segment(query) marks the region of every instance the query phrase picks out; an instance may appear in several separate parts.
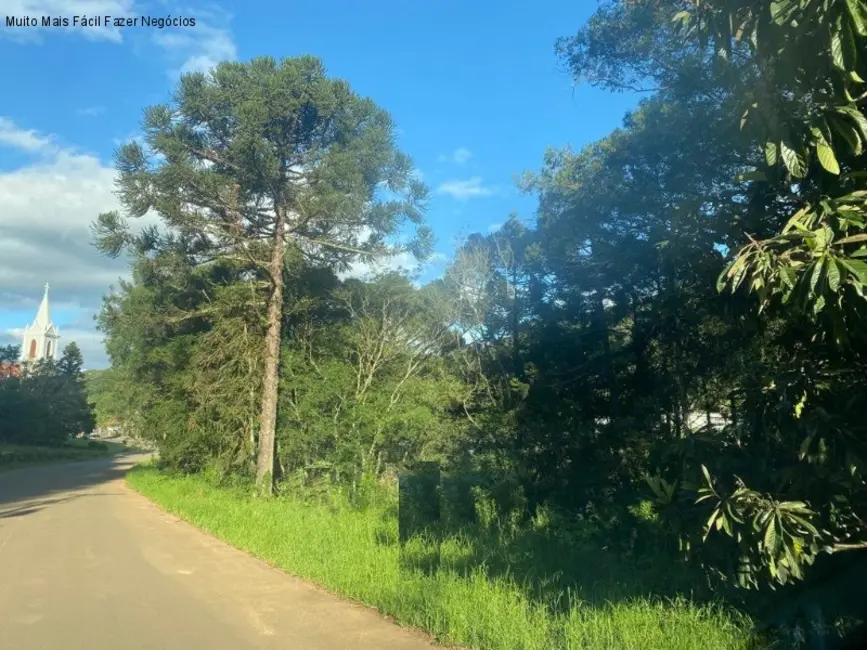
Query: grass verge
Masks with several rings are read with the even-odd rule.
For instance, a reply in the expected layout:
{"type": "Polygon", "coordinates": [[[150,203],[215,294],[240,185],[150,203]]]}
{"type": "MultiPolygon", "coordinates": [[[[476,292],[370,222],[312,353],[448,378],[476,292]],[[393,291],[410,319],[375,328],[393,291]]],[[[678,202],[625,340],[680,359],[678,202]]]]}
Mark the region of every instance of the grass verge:
{"type": "Polygon", "coordinates": [[[750,620],[719,607],[695,604],[683,598],[666,600],[644,597],[634,597],[600,603],[589,600],[579,593],[560,593],[556,603],[548,596],[540,600],[508,575],[489,573],[484,562],[462,570],[461,558],[494,550],[474,548],[472,539],[445,539],[436,551],[440,558],[435,568],[426,570],[407,558],[432,552],[423,539],[414,539],[402,547],[397,543],[397,521],[381,512],[315,504],[288,496],[267,500],[257,499],[242,490],[216,487],[201,477],[168,475],[150,466],[139,466],[128,474],[129,485],[165,509],[225,541],[295,575],[314,582],[339,595],[370,605],[405,625],[421,628],[442,642],[486,650],[686,650],[701,649],[732,650],[749,648],[750,620]]]}
{"type": "Polygon", "coordinates": [[[61,446],[52,447],[0,444],[0,471],[50,462],[66,462],[88,460],[112,455],[124,450],[124,446],[116,443],[104,442],[95,442],[91,444],[85,440],[72,440],[61,446]]]}

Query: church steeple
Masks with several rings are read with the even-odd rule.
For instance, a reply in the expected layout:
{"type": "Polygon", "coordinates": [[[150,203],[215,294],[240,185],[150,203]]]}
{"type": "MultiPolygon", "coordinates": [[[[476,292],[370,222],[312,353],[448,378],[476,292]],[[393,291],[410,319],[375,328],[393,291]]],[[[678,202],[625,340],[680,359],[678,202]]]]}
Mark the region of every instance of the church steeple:
{"type": "Polygon", "coordinates": [[[44,294],[34,323],[34,327],[43,328],[51,327],[49,300],[49,284],[46,283],[44,289],[44,294]]]}
{"type": "Polygon", "coordinates": [[[25,328],[21,351],[22,361],[35,361],[41,359],[54,359],[58,356],[59,332],[55,325],[51,322],[49,296],[49,285],[46,284],[40,305],[33,323],[25,328]]]}

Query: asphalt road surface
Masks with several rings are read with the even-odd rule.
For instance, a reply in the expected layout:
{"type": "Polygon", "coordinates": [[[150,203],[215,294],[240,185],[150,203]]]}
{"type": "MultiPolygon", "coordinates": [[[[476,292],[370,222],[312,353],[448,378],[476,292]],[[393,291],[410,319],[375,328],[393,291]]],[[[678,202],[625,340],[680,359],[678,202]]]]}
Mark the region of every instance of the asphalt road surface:
{"type": "Polygon", "coordinates": [[[277,570],[202,533],[162,511],[125,486],[122,474],[139,459],[134,456],[83,462],[40,466],[0,473],[0,650],[244,650],[253,649],[322,650],[420,650],[433,647],[422,635],[392,624],[371,610],[347,602],[277,570]]]}

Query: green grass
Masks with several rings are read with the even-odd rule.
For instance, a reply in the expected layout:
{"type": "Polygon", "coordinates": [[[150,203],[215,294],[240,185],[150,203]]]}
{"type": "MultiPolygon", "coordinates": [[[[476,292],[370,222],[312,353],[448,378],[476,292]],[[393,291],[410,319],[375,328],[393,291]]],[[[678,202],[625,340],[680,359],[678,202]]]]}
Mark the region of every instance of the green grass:
{"type": "Polygon", "coordinates": [[[116,443],[104,442],[95,442],[90,445],[88,440],[77,439],[71,440],[61,446],[54,447],[19,445],[0,444],[0,471],[50,462],[65,462],[87,460],[108,456],[124,450],[124,446],[116,443]]]}
{"type": "MultiPolygon", "coordinates": [[[[127,476],[132,487],[162,507],[223,540],[297,576],[313,581],[333,592],[374,607],[403,624],[421,628],[441,641],[466,647],[496,650],[636,650],[749,649],[750,622],[746,617],[717,606],[696,604],[684,598],[665,599],[632,595],[628,566],[611,584],[603,585],[596,580],[601,576],[590,555],[580,555],[594,580],[584,586],[574,584],[565,591],[538,588],[546,581],[539,576],[519,579],[494,567],[515,548],[519,548],[528,564],[526,548],[469,535],[448,537],[437,547],[416,537],[402,548],[397,542],[397,522],[387,509],[354,510],[336,499],[319,504],[289,496],[265,500],[252,497],[243,489],[220,488],[200,477],[169,475],[148,466],[139,466],[127,476]],[[437,562],[424,562],[433,555],[437,562]]],[[[598,551],[596,565],[605,553],[598,551]]]]}

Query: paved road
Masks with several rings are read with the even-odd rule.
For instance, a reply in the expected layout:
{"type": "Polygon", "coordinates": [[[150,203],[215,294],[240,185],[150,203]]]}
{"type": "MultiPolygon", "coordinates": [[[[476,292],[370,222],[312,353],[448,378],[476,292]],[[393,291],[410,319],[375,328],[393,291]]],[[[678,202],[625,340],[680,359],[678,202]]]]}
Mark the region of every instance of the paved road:
{"type": "Polygon", "coordinates": [[[163,512],[125,486],[122,473],[137,459],[128,458],[42,466],[0,473],[0,649],[19,650],[253,650],[421,650],[433,647],[420,635],[393,625],[372,611],[341,600],[231,548],[163,512]]]}

